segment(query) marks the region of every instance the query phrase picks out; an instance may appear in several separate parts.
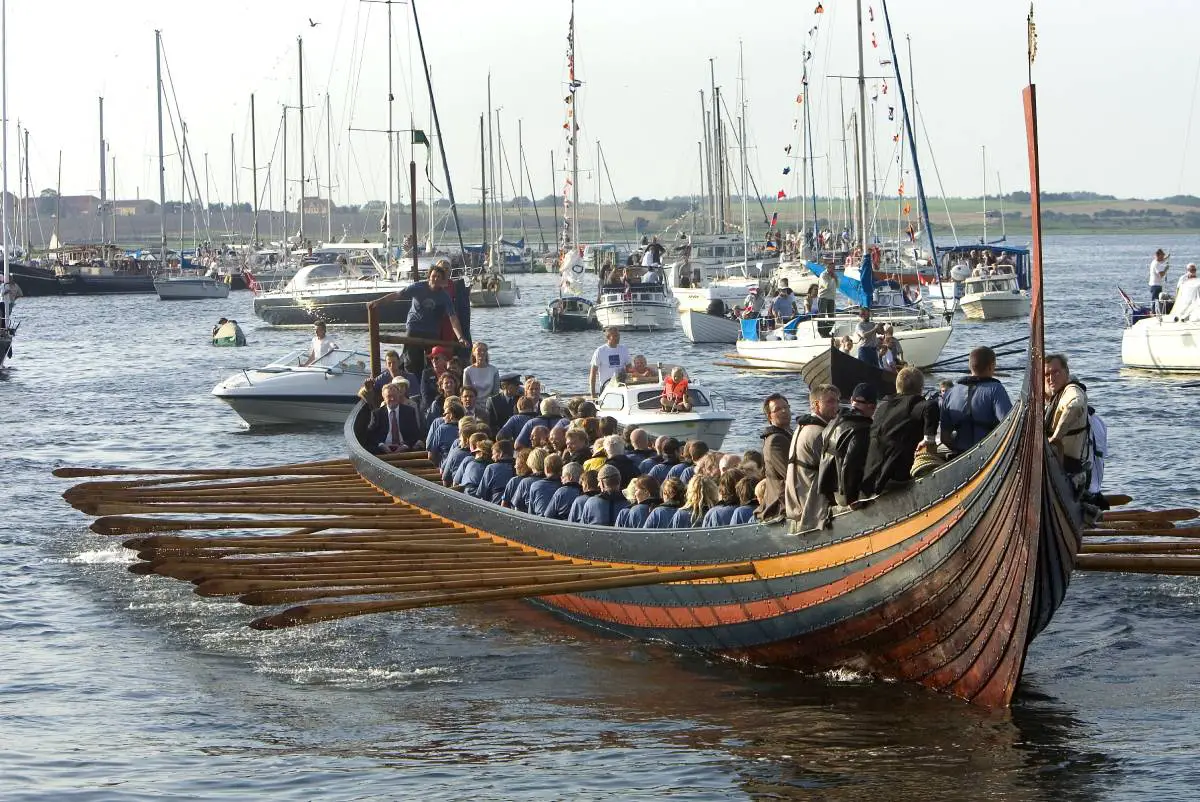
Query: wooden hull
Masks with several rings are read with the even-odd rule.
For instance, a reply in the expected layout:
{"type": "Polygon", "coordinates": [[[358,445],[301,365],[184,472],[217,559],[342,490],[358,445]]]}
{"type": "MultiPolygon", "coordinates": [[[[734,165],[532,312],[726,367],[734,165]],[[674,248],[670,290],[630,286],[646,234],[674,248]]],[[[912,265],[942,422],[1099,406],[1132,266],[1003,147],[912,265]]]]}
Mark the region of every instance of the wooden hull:
{"type": "Polygon", "coordinates": [[[895,394],[895,373],[868,364],[834,347],[830,347],[823,353],[809,361],[801,371],[801,377],[807,386],[811,388],[819,384],[831,384],[837,387],[843,400],[848,400],[855,386],[860,383],[866,383],[875,387],[880,396],[895,394]]]}
{"type": "Polygon", "coordinates": [[[373,457],[354,440],[354,419],[345,428],[351,459],[361,475],[380,490],[434,515],[503,542],[543,553],[619,566],[702,567],[753,562],[755,574],[743,579],[697,581],[542,597],[535,602],[576,622],[641,639],[669,643],[755,663],[810,670],[840,667],[919,684],[987,707],[1007,706],[1019,679],[1027,646],[1061,602],[1079,544],[1080,515],[1065,493],[1056,468],[1047,462],[1040,418],[1023,400],[1001,426],[969,453],[903,491],[880,497],[863,509],[836,517],[831,528],[796,535],[783,524],[730,527],[713,537],[693,538],[685,531],[581,527],[535,517],[464,497],[373,457]]]}

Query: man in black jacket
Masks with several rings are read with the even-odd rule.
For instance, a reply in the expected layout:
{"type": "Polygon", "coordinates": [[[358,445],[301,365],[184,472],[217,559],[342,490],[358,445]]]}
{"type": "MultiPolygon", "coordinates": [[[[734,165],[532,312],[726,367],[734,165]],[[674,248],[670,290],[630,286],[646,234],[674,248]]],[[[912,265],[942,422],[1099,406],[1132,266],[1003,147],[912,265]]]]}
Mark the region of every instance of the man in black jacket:
{"type": "Polygon", "coordinates": [[[500,391],[486,399],[485,407],[487,420],[492,431],[497,433],[516,411],[516,403],[521,394],[521,376],[517,373],[510,373],[500,376],[500,391]]]}
{"type": "Polygon", "coordinates": [[[818,476],[819,489],[833,505],[849,506],[858,500],[862,492],[863,479],[869,447],[871,422],[877,403],[877,391],[873,385],[861,382],[853,389],[850,409],[839,414],[830,424],[823,435],[824,445],[818,476]]]}
{"type": "Polygon", "coordinates": [[[909,481],[916,448],[921,442],[934,443],[939,423],[939,403],[922,397],[923,375],[917,368],[905,367],[896,376],[897,394],[885,397],[876,407],[870,429],[870,441],[862,494],[871,495],[884,491],[889,481],[904,482],[909,481]]]}
{"type": "Polygon", "coordinates": [[[383,387],[384,405],[372,411],[365,444],[373,453],[381,454],[412,450],[421,440],[416,412],[413,408],[400,402],[401,393],[397,385],[389,384],[383,387]]]}
{"type": "Polygon", "coordinates": [[[763,411],[768,424],[759,435],[763,440],[765,494],[757,512],[759,520],[766,522],[781,517],[785,511],[784,490],[792,432],[790,428],[790,405],[786,397],[774,392],[763,401],[763,411]]]}

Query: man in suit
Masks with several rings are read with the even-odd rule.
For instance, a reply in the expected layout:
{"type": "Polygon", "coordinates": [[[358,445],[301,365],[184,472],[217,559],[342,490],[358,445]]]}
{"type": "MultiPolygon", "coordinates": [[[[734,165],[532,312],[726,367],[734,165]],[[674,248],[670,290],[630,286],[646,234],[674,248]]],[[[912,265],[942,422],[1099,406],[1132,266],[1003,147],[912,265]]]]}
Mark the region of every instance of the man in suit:
{"type": "Polygon", "coordinates": [[[516,411],[517,400],[521,395],[521,376],[517,373],[511,373],[500,376],[500,392],[488,397],[485,404],[486,418],[492,431],[498,432],[516,411]]]}
{"type": "Polygon", "coordinates": [[[381,454],[412,450],[418,443],[420,436],[416,412],[411,406],[401,403],[401,393],[399,388],[389,383],[383,389],[384,405],[373,411],[367,432],[367,445],[374,453],[381,454]]]}

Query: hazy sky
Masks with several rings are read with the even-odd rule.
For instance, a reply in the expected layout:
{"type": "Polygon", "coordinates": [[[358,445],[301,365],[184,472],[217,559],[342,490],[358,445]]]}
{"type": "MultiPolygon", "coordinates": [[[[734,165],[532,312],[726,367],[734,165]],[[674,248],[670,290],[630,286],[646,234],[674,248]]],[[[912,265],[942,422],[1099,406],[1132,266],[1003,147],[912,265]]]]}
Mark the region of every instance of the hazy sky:
{"type": "MultiPolygon", "coordinates": [[[[297,105],[297,36],[304,36],[308,195],[313,195],[312,164],[327,184],[324,99],[331,98],[335,199],[340,203],[386,197],[386,136],[348,128],[386,128],[387,34],[385,5],[349,0],[211,0],[207,3],[68,0],[37,2],[8,3],[9,184],[17,189],[16,121],[30,129],[34,191],[53,186],[60,148],[64,195],[99,191],[97,97],[105,96],[106,127],[121,197],[157,197],[154,29],[159,27],[200,184],[208,153],[212,202],[230,200],[230,134],[237,152],[239,201],[250,198],[249,95],[256,93],[260,186],[273,153],[274,206],[279,206],[281,104],[297,105]]],[[[761,193],[794,192],[796,165],[783,151],[800,152],[795,128],[803,48],[812,47],[810,104],[820,193],[843,186],[839,81],[825,76],[856,71],[853,0],[823,0],[824,15],[814,16],[815,0],[697,0],[577,0],[577,77],[584,82],[579,96],[581,200],[595,199],[596,140],[600,141],[616,197],[658,197],[699,192],[700,90],[708,91],[710,58],[730,111],[737,116],[739,41],[743,47],[749,163],[761,193]]],[[[1043,0],[1036,7],[1040,47],[1034,73],[1040,94],[1044,190],[1088,190],[1141,198],[1200,191],[1200,114],[1196,114],[1200,4],[1191,0],[1043,0]]],[[[455,190],[461,203],[479,198],[479,115],[486,110],[487,73],[514,183],[519,119],[536,197],[560,191],[562,180],[550,181],[550,151],[563,165],[568,0],[418,0],[455,190]]],[[[1025,18],[1029,5],[1021,0],[893,0],[889,8],[907,81],[906,35],[911,36],[922,165],[930,192],[951,195],[979,195],[984,180],[980,149],[986,146],[988,191],[1028,188],[1020,91],[1025,82],[1025,18]]],[[[409,4],[393,3],[395,128],[431,127],[409,4]]],[[[879,60],[889,56],[879,0],[863,0],[877,20],[867,24],[867,74],[888,77],[889,90],[871,109],[880,194],[894,194],[899,178],[891,139],[901,120],[887,121],[887,105],[897,106],[895,80],[879,60]]],[[[295,111],[289,123],[289,180],[300,171],[295,111]]],[[[167,157],[167,197],[180,196],[179,159],[167,157]]],[[[168,124],[166,152],[178,152],[168,124]]],[[[855,85],[845,83],[848,113],[855,85]]],[[[613,197],[605,175],[602,198],[613,197]]]]}

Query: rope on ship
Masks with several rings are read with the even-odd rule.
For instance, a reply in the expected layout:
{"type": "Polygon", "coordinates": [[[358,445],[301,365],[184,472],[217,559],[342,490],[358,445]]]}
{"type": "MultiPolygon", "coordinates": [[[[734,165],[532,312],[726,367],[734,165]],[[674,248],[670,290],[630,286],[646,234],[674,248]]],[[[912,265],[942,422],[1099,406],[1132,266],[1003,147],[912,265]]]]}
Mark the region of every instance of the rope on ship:
{"type": "MultiPolygon", "coordinates": [[[[247,605],[297,605],[249,622],[256,629],[277,629],[374,613],[698,580],[716,581],[755,573],[752,563],[697,568],[621,566],[566,557],[517,546],[382,493],[357,474],[348,459],[242,469],[154,469],[58,468],[53,475],[62,478],[120,477],[77,484],[62,494],[73,507],[96,518],[90,528],[101,535],[137,535],[122,543],[141,559],[128,568],[134,574],[163,576],[193,583],[198,596],[235,598],[247,605]]],[[[437,482],[439,472],[422,451],[384,457],[417,476],[437,482]]]]}

